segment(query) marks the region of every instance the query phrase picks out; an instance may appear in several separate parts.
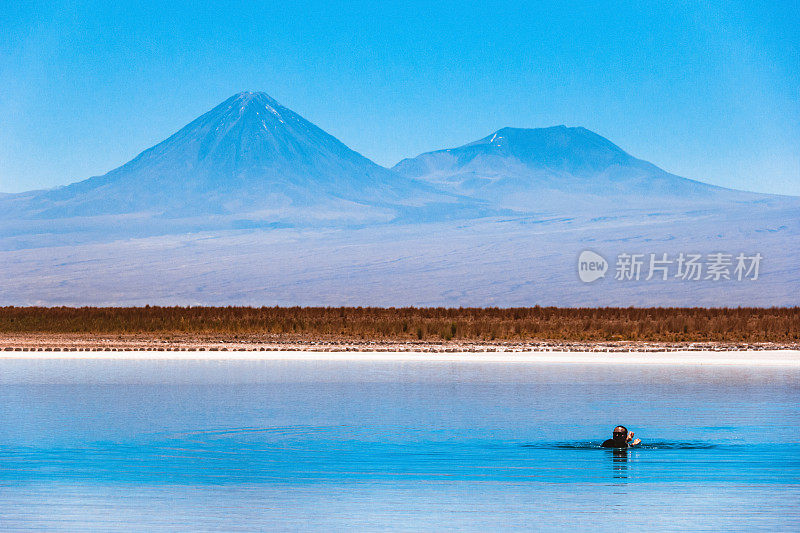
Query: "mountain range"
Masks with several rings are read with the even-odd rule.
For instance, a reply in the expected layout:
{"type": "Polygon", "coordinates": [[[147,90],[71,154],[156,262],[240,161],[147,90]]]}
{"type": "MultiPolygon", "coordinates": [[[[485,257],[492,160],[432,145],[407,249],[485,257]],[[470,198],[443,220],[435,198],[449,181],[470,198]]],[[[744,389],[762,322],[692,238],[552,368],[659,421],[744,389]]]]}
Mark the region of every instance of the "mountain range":
{"type": "MultiPolygon", "coordinates": [[[[4,287],[7,303],[244,303],[494,305],[673,302],[672,295],[650,294],[652,287],[593,295],[578,287],[565,294],[575,277],[545,283],[519,280],[519,256],[543,267],[569,263],[580,248],[616,243],[678,243],[704,250],[757,244],[768,236],[774,249],[795,250],[791,242],[800,210],[800,199],[731,190],[676,176],[633,156],[600,135],[580,127],[504,128],[463,146],[433,151],[404,160],[390,169],[379,166],[262,92],[244,92],[234,95],[161,142],[109,173],[50,190],[0,195],[0,258],[24,283],[4,287]],[[556,238],[557,247],[535,257],[501,247],[515,234],[522,245],[539,234],[556,238]],[[192,263],[199,267],[166,286],[143,288],[140,283],[171,265],[192,263]],[[271,261],[286,262],[268,282],[258,277],[248,259],[272,251],[271,261]],[[412,287],[385,301],[377,296],[398,279],[407,279],[412,287]],[[145,252],[166,243],[184,243],[150,258],[147,269],[142,263],[145,252]],[[513,268],[514,276],[495,269],[500,256],[513,268]],[[210,239],[223,248],[203,251],[210,239]],[[427,277],[415,288],[412,273],[427,277]],[[323,285],[308,272],[316,272],[329,282],[323,285]],[[211,288],[202,280],[210,278],[222,284],[211,288]],[[283,292],[275,288],[277,278],[286,282],[283,292]],[[402,274],[392,269],[403,263],[408,267],[402,274]],[[293,242],[288,250],[276,242],[293,242]],[[533,292],[519,291],[526,283],[533,292]],[[235,241],[236,251],[224,247],[235,241]],[[127,279],[126,289],[115,284],[127,279]],[[470,288],[480,278],[483,286],[470,288]]],[[[717,287],[687,291],[682,302],[706,294],[705,301],[729,303],[717,287]]],[[[784,282],[759,295],[767,301],[786,289],[784,282]]],[[[791,270],[783,281],[799,277],[791,270]]]]}
{"type": "Polygon", "coordinates": [[[555,127],[536,129],[504,128],[465,146],[426,153],[403,161],[390,170],[377,165],[262,92],[244,92],[232,96],[167,139],[106,174],[52,190],[30,192],[0,198],[4,220],[31,220],[38,231],[44,221],[83,218],[89,227],[93,219],[104,225],[110,216],[123,216],[132,227],[147,225],[154,231],[187,231],[193,218],[198,227],[241,227],[243,222],[294,225],[391,222],[398,219],[471,218],[510,210],[520,212],[547,210],[565,212],[585,204],[596,208],[606,205],[678,207],[763,200],[768,196],[729,190],[674,176],[645,161],[634,158],[608,140],[584,128],[555,127]]]}

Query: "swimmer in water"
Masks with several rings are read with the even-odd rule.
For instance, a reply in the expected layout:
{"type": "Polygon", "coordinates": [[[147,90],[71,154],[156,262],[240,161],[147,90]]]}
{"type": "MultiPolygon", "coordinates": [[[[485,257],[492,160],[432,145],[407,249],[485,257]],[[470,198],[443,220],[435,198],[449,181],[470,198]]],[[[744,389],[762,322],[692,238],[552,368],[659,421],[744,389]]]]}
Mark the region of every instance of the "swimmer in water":
{"type": "Polygon", "coordinates": [[[612,438],[605,441],[601,444],[602,447],[607,448],[626,448],[638,445],[641,441],[638,439],[633,440],[634,432],[628,432],[627,428],[623,426],[618,426],[613,429],[612,438]]]}

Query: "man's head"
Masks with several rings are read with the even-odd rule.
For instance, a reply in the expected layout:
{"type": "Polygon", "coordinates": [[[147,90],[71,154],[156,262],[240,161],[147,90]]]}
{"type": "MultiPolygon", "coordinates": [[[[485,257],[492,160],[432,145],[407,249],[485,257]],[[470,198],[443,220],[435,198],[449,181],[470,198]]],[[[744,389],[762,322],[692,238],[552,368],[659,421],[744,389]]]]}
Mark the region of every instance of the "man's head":
{"type": "Polygon", "coordinates": [[[613,429],[612,436],[615,441],[622,441],[626,440],[628,435],[628,431],[626,427],[622,426],[618,426],[613,429]]]}

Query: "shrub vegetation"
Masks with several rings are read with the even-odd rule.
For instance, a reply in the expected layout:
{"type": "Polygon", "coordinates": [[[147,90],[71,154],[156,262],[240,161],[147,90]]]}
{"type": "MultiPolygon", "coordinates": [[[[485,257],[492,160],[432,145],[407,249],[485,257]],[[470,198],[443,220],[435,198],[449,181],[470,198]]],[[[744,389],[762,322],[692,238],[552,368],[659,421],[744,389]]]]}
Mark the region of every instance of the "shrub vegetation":
{"type": "Polygon", "coordinates": [[[543,340],[588,341],[717,342],[800,342],[800,308],[564,308],[542,307],[520,308],[390,308],[346,307],[146,307],[119,308],[72,307],[0,307],[0,334],[142,334],[158,336],[187,334],[208,335],[258,335],[307,340],[343,339],[389,341],[539,341],[543,340]]]}

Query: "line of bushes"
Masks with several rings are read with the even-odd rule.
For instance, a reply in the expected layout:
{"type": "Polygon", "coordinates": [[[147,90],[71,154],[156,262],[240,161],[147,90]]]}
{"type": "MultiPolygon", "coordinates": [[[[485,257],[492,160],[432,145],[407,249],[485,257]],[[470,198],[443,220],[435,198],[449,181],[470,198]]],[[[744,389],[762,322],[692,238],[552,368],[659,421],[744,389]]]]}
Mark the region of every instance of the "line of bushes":
{"type": "Polygon", "coordinates": [[[682,341],[755,342],[800,342],[800,308],[564,308],[542,307],[520,308],[390,308],[344,307],[146,307],[121,308],[71,307],[0,307],[0,334],[151,334],[264,335],[306,340],[335,339],[418,341],[462,340],[469,341],[516,341],[555,340],[578,341],[616,340],[678,342],[682,341]]]}

